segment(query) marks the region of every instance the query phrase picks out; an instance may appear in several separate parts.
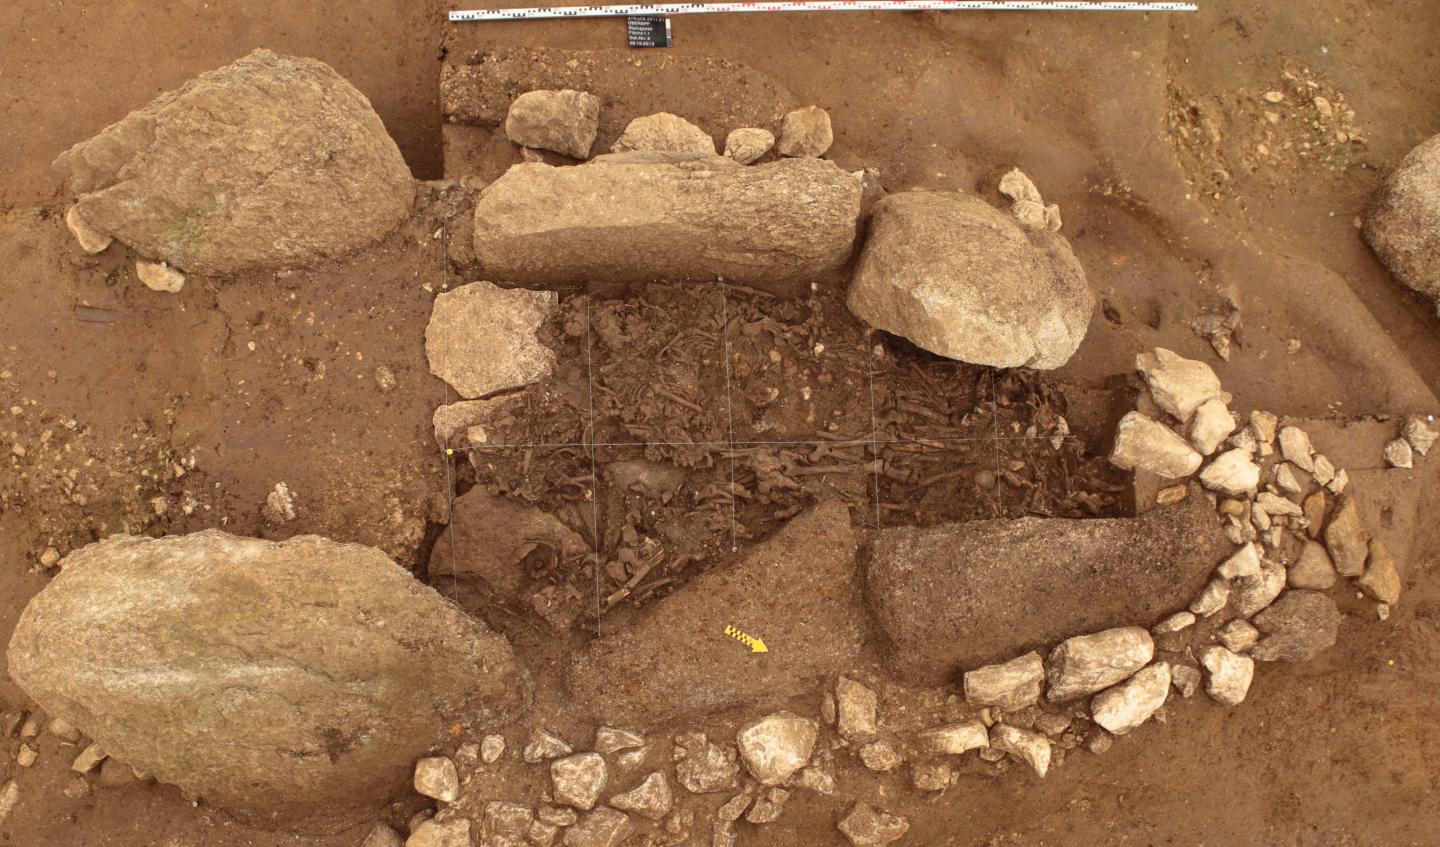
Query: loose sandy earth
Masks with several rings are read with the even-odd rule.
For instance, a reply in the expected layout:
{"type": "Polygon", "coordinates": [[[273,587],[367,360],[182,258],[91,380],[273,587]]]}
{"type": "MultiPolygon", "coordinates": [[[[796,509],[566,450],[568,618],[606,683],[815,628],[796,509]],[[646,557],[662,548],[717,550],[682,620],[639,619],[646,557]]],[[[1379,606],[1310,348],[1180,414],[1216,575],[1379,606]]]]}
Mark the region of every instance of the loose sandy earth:
{"type": "MultiPolygon", "coordinates": [[[[68,241],[53,156],[185,80],[260,47],[324,59],[369,96],[420,179],[444,174],[438,79],[441,62],[513,46],[600,50],[598,78],[625,61],[663,70],[669,61],[729,59],[832,114],[841,164],[877,168],[885,189],[958,188],[994,199],[997,176],[1020,164],[1064,211],[1067,232],[1102,304],[1074,361],[1043,381],[1064,395],[1080,445],[1071,463],[1097,491],[1115,482],[1095,461],[1131,396],[1134,353],[1156,343],[1214,363],[1238,408],[1334,420],[1440,409],[1440,325],[1433,306],[1396,285],[1359,239],[1355,217],[1403,153],[1440,129],[1440,10],[1427,0],[1202,0],[1199,15],[884,14],[678,17],[672,51],[625,51],[620,21],[446,25],[437,1],[355,0],[318,13],[307,3],[250,0],[243,12],[193,1],[96,3],[14,0],[0,10],[0,145],[9,153],[0,180],[0,395],[5,439],[30,445],[30,457],[0,470],[0,643],[46,577],[31,567],[48,543],[66,550],[123,527],[178,533],[211,526],[275,537],[258,514],[266,492],[282,478],[297,495],[302,517],[279,535],[312,531],[378,545],[420,570],[450,505],[447,470],[430,437],[429,415],[447,391],[425,366],[422,331],[445,266],[443,202],[355,259],[291,275],[196,281],[176,297],[143,290],[118,251],[85,258],[68,241]],[[1199,314],[1227,312],[1232,301],[1245,316],[1233,361],[1219,363],[1188,325],[1199,314]],[[1315,123],[1301,91],[1347,104],[1360,141],[1339,142],[1315,123]],[[393,370],[400,388],[384,394],[374,386],[377,364],[393,370]],[[1279,107],[1262,99],[1272,90],[1292,92],[1279,107]]],[[[1437,542],[1434,463],[1374,484],[1423,499],[1418,520],[1389,527],[1408,536],[1407,594],[1388,622],[1348,613],[1337,645],[1308,665],[1261,665],[1248,702],[1228,711],[1198,695],[1096,756],[1077,752],[1044,781],[974,763],[940,800],[925,801],[901,781],[843,765],[840,784],[908,815],[913,844],[1428,844],[1440,829],[1436,760],[1440,757],[1440,587],[1431,576],[1437,542]]],[[[144,786],[67,797],[67,758],[43,747],[40,764],[23,774],[7,756],[0,777],[20,780],[24,799],[0,832],[0,843],[100,845],[356,844],[364,830],[312,840],[251,830],[170,787],[144,786]]],[[[1021,468],[1023,497],[936,497],[882,478],[879,520],[909,523],[1032,512],[1084,513],[1065,497],[1057,460],[1018,452],[1001,457],[1021,468]]],[[[888,397],[929,386],[957,407],[1003,393],[1011,419],[1032,423],[1053,396],[1027,378],[944,365],[893,342],[879,377],[888,397]]],[[[829,290],[798,307],[742,296],[721,306],[819,333],[837,345],[813,370],[840,380],[822,399],[865,433],[874,424],[844,379],[867,371],[867,347],[829,290]]],[[[580,452],[541,449],[457,468],[461,485],[500,480],[565,517],[577,493],[562,484],[589,463],[580,452]]],[[[833,845],[843,801],[800,792],[777,824],[746,831],[742,844],[833,845]]],[[[719,435],[720,419],[624,392],[639,383],[600,347],[615,392],[637,402],[609,418],[613,438],[656,424],[719,435]]],[[[582,428],[548,413],[582,407],[583,362],[563,362],[552,388],[516,430],[559,439],[582,428]]],[[[755,433],[806,428],[798,411],[762,409],[767,378],[793,389],[794,373],[756,368],[737,379],[755,433]]],[[[663,376],[687,390],[714,395],[703,339],[663,376]]],[[[825,479],[864,527],[875,501],[864,472],[825,479]]],[[[800,495],[741,511],[740,546],[768,533],[800,495]]],[[[730,525],[698,517],[687,550],[697,561],[724,556],[730,525]]],[[[689,92],[648,85],[625,93],[684,115],[689,92]]],[[[554,657],[552,638],[509,632],[532,662],[554,657]]],[[[494,145],[474,160],[487,180],[519,155],[494,145]]],[[[602,488],[606,514],[623,523],[634,504],[602,488]]],[[[0,711],[26,704],[0,666],[0,711]]],[[[1376,449],[1344,462],[1353,474],[1383,466],[1376,449]]],[[[567,305],[594,317],[620,307],[601,298],[567,305]]],[[[693,455],[695,487],[722,470],[693,455]]],[[[1125,514],[1122,497],[1095,503],[1088,513],[1125,514]]],[[[961,448],[939,469],[979,467],[961,448]]],[[[623,604],[603,626],[622,626],[634,608],[623,604]]],[[[704,336],[704,308],[684,323],[704,336]]]]}

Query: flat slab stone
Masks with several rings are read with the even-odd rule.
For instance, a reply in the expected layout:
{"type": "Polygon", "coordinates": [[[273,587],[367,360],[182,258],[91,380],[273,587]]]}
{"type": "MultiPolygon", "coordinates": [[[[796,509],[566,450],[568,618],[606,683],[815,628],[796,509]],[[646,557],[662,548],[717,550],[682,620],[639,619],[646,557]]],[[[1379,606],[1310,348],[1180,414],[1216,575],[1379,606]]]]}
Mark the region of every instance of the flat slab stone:
{"type": "Polygon", "coordinates": [[[808,689],[855,665],[864,642],[866,622],[855,560],[857,542],[846,505],[827,501],[798,516],[768,540],[748,550],[739,561],[717,566],[655,605],[624,631],[593,640],[573,659],[567,676],[577,707],[589,707],[603,721],[651,723],[686,713],[705,713],[740,704],[756,708],[808,689]],[[763,639],[769,652],[757,655],[724,633],[728,625],[763,639]]]}
{"type": "Polygon", "coordinates": [[[1217,563],[1234,548],[1220,530],[1220,522],[1203,497],[1191,496],[1177,506],[1152,510],[1139,518],[1086,520],[1049,519],[985,520],[921,528],[889,528],[878,533],[867,568],[867,597],[882,631],[889,637],[892,667],[916,683],[935,684],[957,679],[959,673],[1038,649],[1047,650],[1069,636],[1132,624],[1152,625],[1196,595],[1217,563]]]}
{"type": "Polygon", "coordinates": [[[425,334],[427,359],[432,372],[446,381],[465,399],[475,399],[535,382],[550,375],[555,363],[555,353],[536,339],[536,331],[559,301],[555,292],[501,288],[488,282],[477,281],[438,295],[425,334]]]}
{"type": "Polygon", "coordinates": [[[516,164],[482,192],[475,207],[475,256],[488,275],[512,282],[547,286],[694,280],[713,281],[718,278],[772,290],[837,268],[850,258],[860,212],[862,179],[825,160],[793,159],[746,167],[727,157],[643,151],[602,156],[581,166],[555,167],[538,163],[516,164]]]}

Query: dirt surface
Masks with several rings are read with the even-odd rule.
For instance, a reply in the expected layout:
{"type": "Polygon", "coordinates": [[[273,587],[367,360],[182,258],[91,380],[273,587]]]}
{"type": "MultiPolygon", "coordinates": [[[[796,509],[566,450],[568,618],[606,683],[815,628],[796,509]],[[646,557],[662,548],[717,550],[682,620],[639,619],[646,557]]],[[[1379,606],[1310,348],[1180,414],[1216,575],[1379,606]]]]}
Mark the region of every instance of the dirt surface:
{"type": "MultiPolygon", "coordinates": [[[[1211,0],[1197,15],[875,14],[677,17],[673,50],[624,51],[621,21],[445,25],[441,3],[362,0],[321,11],[304,4],[86,3],[16,0],[0,11],[1,141],[13,156],[0,181],[0,435],[0,641],[47,577],[37,560],[117,531],[178,533],[206,527],[277,538],[309,531],[377,545],[423,576],[455,493],[500,493],[551,512],[597,552],[555,557],[526,552],[526,579],[497,613],[539,678],[534,718],[576,742],[593,729],[565,706],[558,661],[600,629],[618,629],[707,569],[722,568],[820,497],[845,501],[855,528],[1032,514],[1081,517],[1130,514],[1134,498],[1103,458],[1117,418],[1134,404],[1133,355],[1155,343],[1213,363],[1239,408],[1310,418],[1318,445],[1353,473],[1371,523],[1395,537],[1408,592],[1387,622],[1348,602],[1338,644],[1307,665],[1261,665],[1247,703],[1227,710],[1197,695],[1095,756],[1077,749],[1044,781],[970,759],[944,796],[924,800],[901,774],[874,774],[841,755],[837,796],[798,792],[779,822],[742,831],[741,844],[830,845],[849,797],[879,798],[911,820],[910,844],[1427,844],[1440,826],[1434,693],[1440,685],[1440,588],[1435,585],[1435,465],[1385,472],[1376,442],[1401,413],[1440,411],[1440,324],[1433,305],[1394,283],[1361,242],[1354,222],[1385,173],[1415,144],[1440,130],[1440,10],[1424,0],[1211,0]],[[453,395],[427,371],[422,340],[431,300],[444,284],[462,284],[447,221],[464,217],[465,198],[453,189],[424,191],[411,223],[370,252],[312,271],[192,280],[178,296],[143,289],[123,249],[87,258],[69,240],[53,157],[161,92],[260,46],[326,60],[370,97],[418,176],[491,179],[521,154],[480,125],[442,131],[440,66],[530,46],[577,52],[577,66],[529,67],[536,80],[578,72],[614,106],[661,104],[724,140],[723,115],[766,115],[792,98],[831,111],[841,165],[873,168],[883,189],[960,188],[994,200],[998,175],[1019,164],[1064,212],[1067,233],[1102,304],[1075,359],[1057,373],[999,372],[944,362],[854,322],[831,280],[796,301],[721,286],[562,293],[562,309],[544,336],[560,354],[556,377],[511,397],[512,412],[485,446],[446,458],[433,444],[430,412],[453,395]],[[1191,323],[1240,311],[1230,361],[1221,362],[1191,323]],[[295,492],[296,519],[276,524],[260,512],[278,482],[295,492]],[[731,67],[746,84],[714,93],[731,67]]],[[[76,750],[46,735],[35,767],[19,769],[6,739],[0,780],[17,779],[23,799],[0,831],[5,845],[356,845],[364,831],[307,839],[253,830],[167,786],[98,787],[66,769],[76,750]]],[[[887,731],[920,728],[946,715],[948,689],[901,689],[872,654],[859,672],[879,690],[887,731]]],[[[531,802],[543,787],[536,771],[512,762],[477,783],[475,795],[531,802]]],[[[705,717],[703,727],[720,738],[754,715],[742,710],[705,717]]],[[[25,706],[25,696],[0,673],[0,712],[25,706]]],[[[397,826],[420,807],[415,797],[382,815],[397,826]]],[[[814,715],[816,696],[787,704],[814,715]]]]}

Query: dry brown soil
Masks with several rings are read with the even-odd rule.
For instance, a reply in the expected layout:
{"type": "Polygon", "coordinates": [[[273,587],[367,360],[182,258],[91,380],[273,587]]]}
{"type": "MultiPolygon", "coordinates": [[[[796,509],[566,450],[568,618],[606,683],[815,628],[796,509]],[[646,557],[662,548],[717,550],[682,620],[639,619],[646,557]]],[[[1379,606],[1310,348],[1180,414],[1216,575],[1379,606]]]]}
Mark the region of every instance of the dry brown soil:
{"type": "MultiPolygon", "coordinates": [[[[602,548],[605,599],[647,563],[651,569],[597,621],[586,593],[568,640],[582,640],[590,622],[613,628],[822,495],[846,499],[857,527],[1022,514],[1123,515],[1132,508],[1120,479],[1096,460],[1134,395],[1133,354],[1156,343],[1214,363],[1237,407],[1314,418],[1318,438],[1383,504],[1369,517],[1404,542],[1407,594],[1388,622],[1351,603],[1337,645],[1309,665],[1263,665],[1245,705],[1226,710],[1198,695],[1096,756],[1077,750],[1044,781],[971,761],[942,798],[923,800],[904,780],[841,764],[841,797],[799,794],[779,823],[743,831],[741,844],[832,845],[845,796],[868,797],[909,816],[913,844],[1433,844],[1440,826],[1436,761],[1440,756],[1440,616],[1433,472],[1382,472],[1377,443],[1394,423],[1356,418],[1440,411],[1440,324],[1432,305],[1396,286],[1363,245],[1354,223],[1384,174],[1440,123],[1440,9],[1428,0],[1201,0],[1202,13],[1179,16],[944,13],[677,17],[672,51],[625,51],[620,21],[445,25],[441,1],[361,0],[340,4],[13,0],[0,9],[0,147],[0,302],[0,643],[47,576],[34,563],[46,545],[66,550],[113,531],[182,532],[209,526],[274,537],[309,531],[378,545],[421,573],[455,494],[478,485],[544,506],[602,548]],[[836,159],[876,169],[883,188],[959,188],[993,198],[997,176],[1019,164],[1064,211],[1067,232],[1102,303],[1072,364],[1041,377],[948,364],[854,324],[832,286],[790,302],[732,289],[567,293],[550,337],[563,353],[555,380],[517,396],[501,443],[549,446],[478,450],[446,460],[432,442],[428,415],[448,394],[426,367],[422,340],[432,295],[447,278],[447,221],[464,203],[430,188],[411,223],[369,252],[307,272],[193,280],[178,297],[144,290],[120,250],[86,258],[68,241],[53,157],[159,93],[260,46],[326,60],[370,97],[419,178],[440,178],[446,159],[437,82],[441,65],[512,47],[589,50],[583,72],[614,92],[609,105],[659,104],[724,137],[707,115],[764,113],[782,96],[829,109],[837,132],[836,159]],[[1245,317],[1231,362],[1217,362],[1190,322],[1237,307],[1245,317]],[[676,497],[617,480],[610,468],[644,459],[685,471],[676,497]],[[283,479],[297,495],[298,521],[277,529],[259,515],[266,492],[283,479]],[[702,99],[693,86],[728,84],[722,60],[746,67],[734,89],[702,99]],[[1003,433],[1047,435],[1063,413],[1074,439],[1002,441],[1003,433]],[[1311,105],[1317,93],[1338,106],[1339,123],[1322,121],[1311,105]],[[378,366],[395,373],[395,391],[376,387],[378,366]]],[[[46,737],[38,765],[21,773],[6,745],[0,777],[21,783],[22,803],[0,830],[3,845],[354,845],[362,832],[307,839],[252,830],[166,786],[78,789],[65,747],[46,737]]],[[[537,718],[579,738],[584,722],[546,680],[569,643],[531,621],[515,640],[542,675],[537,718]]],[[[527,561],[530,590],[594,579],[584,559],[527,561]]],[[[470,151],[487,180],[519,154],[491,137],[470,151]]],[[[0,664],[0,712],[26,704],[0,664]]],[[[493,796],[532,800],[542,785],[496,783],[493,796]]],[[[737,715],[720,716],[708,726],[732,731],[737,715]]],[[[416,805],[386,810],[397,823],[416,805]]]]}

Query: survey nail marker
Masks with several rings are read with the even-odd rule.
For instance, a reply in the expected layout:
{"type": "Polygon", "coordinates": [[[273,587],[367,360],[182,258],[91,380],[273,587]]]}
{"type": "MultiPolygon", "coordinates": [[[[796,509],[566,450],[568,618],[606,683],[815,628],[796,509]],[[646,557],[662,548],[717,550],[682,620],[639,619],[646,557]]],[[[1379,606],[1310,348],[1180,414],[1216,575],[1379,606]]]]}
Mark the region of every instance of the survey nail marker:
{"type": "Polygon", "coordinates": [[[738,628],[733,626],[726,626],[724,630],[725,634],[748,647],[752,653],[765,653],[770,652],[763,639],[749,635],[738,628]]]}

